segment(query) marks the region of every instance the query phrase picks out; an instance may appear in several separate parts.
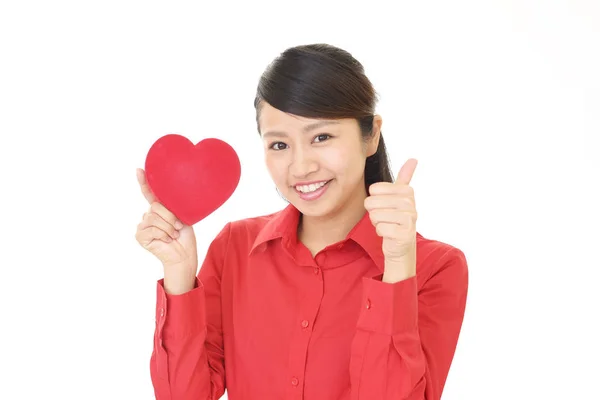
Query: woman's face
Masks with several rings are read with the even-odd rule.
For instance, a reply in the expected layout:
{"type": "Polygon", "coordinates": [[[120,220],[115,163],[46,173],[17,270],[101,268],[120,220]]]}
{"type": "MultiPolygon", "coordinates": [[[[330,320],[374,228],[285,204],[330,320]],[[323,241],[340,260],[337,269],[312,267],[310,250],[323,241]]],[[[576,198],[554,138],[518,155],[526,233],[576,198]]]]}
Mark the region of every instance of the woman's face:
{"type": "MultiPolygon", "coordinates": [[[[348,203],[363,203],[366,192],[364,186],[364,171],[366,158],[376,152],[377,140],[366,142],[362,139],[358,122],[354,119],[346,119],[330,120],[305,118],[285,113],[264,102],[259,121],[260,130],[264,145],[266,165],[272,178],[278,189],[285,198],[305,215],[318,217],[325,216],[340,210],[348,203]],[[356,195],[359,201],[352,202],[356,195]]],[[[381,122],[380,116],[376,116],[374,124],[376,128],[374,138],[378,139],[381,122]]]]}

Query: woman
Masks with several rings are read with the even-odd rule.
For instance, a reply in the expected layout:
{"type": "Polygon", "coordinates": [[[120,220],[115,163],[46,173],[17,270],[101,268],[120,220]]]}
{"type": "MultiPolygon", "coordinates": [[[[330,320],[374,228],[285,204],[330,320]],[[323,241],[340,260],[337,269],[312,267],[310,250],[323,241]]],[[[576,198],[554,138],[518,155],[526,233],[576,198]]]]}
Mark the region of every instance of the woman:
{"type": "Polygon", "coordinates": [[[264,144],[266,165],[278,190],[290,203],[286,208],[274,214],[227,223],[210,245],[199,272],[194,231],[180,222],[152,196],[142,171],[137,174],[143,192],[151,205],[138,228],[136,238],[142,246],[157,256],[164,266],[164,277],[157,284],[156,327],[151,364],[151,376],[157,400],[220,399],[226,389],[229,400],[250,399],[270,400],[289,399],[440,400],[461,328],[467,295],[468,271],[464,254],[453,246],[421,236],[415,229],[417,214],[410,182],[417,160],[408,160],[393,183],[381,130],[382,118],[374,114],[376,94],[360,63],[345,51],[325,44],[298,46],[283,52],[266,70],[260,80],[255,101],[258,131],[264,144]]]}

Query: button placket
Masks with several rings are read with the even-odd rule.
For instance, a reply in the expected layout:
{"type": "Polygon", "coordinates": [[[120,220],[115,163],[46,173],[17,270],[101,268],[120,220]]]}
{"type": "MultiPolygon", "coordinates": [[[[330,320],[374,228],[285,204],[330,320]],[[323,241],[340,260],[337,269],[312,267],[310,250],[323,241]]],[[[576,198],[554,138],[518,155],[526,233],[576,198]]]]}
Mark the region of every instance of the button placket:
{"type": "Polygon", "coordinates": [[[309,345],[314,327],[313,321],[317,318],[317,314],[323,297],[323,287],[322,270],[316,262],[310,267],[314,270],[312,274],[305,269],[304,273],[308,272],[310,275],[304,275],[305,280],[308,276],[306,291],[307,295],[303,296],[305,301],[300,306],[298,313],[297,327],[294,331],[290,341],[292,348],[290,351],[289,366],[289,380],[287,398],[292,399],[300,399],[303,395],[303,387],[304,373],[306,366],[309,345]]]}

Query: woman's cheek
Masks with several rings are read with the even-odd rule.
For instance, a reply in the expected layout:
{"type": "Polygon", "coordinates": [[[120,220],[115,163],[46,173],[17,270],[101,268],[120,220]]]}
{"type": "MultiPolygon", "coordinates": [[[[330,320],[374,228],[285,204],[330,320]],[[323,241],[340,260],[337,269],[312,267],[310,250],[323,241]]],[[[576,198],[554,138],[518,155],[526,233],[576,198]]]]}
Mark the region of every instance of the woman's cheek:
{"type": "Polygon", "coordinates": [[[286,173],[288,169],[285,164],[285,160],[281,157],[276,157],[272,155],[267,154],[265,157],[266,166],[272,179],[277,186],[280,187],[286,186],[286,173]]]}
{"type": "Polygon", "coordinates": [[[351,164],[349,157],[350,155],[340,149],[334,148],[330,148],[324,150],[320,159],[320,168],[328,170],[336,175],[344,175],[345,173],[344,169],[351,164]]]}

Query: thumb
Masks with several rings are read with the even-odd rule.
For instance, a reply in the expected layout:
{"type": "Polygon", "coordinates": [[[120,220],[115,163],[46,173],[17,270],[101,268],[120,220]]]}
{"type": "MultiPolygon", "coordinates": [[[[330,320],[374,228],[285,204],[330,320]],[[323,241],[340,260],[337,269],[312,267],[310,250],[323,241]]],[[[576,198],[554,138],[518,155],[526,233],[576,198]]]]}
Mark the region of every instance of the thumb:
{"type": "Polygon", "coordinates": [[[156,199],[149,186],[146,179],[145,172],[145,171],[140,168],[136,168],[136,174],[138,182],[140,186],[142,193],[148,202],[150,204],[151,204],[156,201],[156,199]]]}
{"type": "Polygon", "coordinates": [[[395,183],[401,185],[409,185],[411,181],[418,162],[416,159],[412,158],[406,161],[402,167],[399,172],[395,183]]]}

